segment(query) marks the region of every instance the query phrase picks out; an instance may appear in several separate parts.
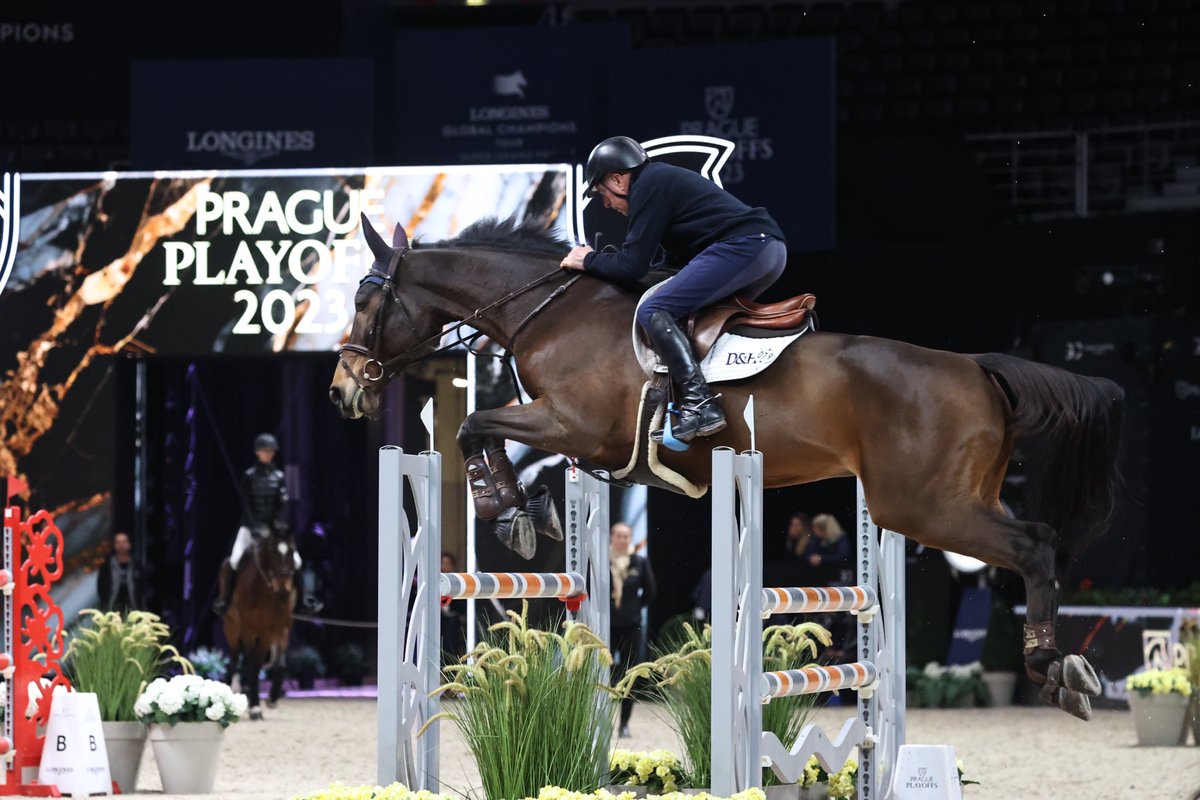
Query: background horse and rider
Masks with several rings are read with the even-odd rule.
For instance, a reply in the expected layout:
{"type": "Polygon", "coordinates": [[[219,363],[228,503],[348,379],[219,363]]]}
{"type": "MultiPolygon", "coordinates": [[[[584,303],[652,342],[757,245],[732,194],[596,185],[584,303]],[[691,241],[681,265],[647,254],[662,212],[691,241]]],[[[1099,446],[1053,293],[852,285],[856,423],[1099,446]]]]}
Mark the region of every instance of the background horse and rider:
{"type": "MultiPolygon", "coordinates": [[[[1116,383],[1001,354],[963,355],[875,337],[816,331],[801,337],[762,374],[718,386],[728,419],[740,419],[752,393],[766,487],[782,487],[846,475],[860,478],[875,522],[930,547],[961,553],[1019,573],[1025,581],[1028,611],[1024,650],[1028,674],[1044,686],[1043,699],[1085,719],[1100,682],[1083,657],[1059,653],[1054,636],[1058,589],[1076,555],[1104,533],[1113,508],[1123,393],[1116,383]],[[1009,518],[998,496],[1015,443],[1025,440],[1037,445],[1038,486],[1026,520],[1009,518]]],[[[330,386],[330,398],[346,418],[377,413],[383,385],[408,365],[441,349],[444,326],[458,321],[484,333],[511,352],[530,403],[472,413],[464,422],[457,437],[470,474],[488,493],[476,497],[476,510],[486,516],[525,499],[504,461],[488,459],[509,439],[613,471],[627,464],[639,438],[636,417],[647,376],[629,341],[639,291],[580,273],[574,281],[557,268],[569,246],[548,234],[544,222],[520,224],[484,219],[450,241],[413,247],[399,225],[389,246],[363,217],[364,232],[375,261],[355,296],[356,315],[330,386]]],[[[683,452],[657,451],[662,463],[699,487],[710,482],[710,447],[750,448],[750,432],[744,425],[735,424],[683,452]]]]}
{"type": "Polygon", "coordinates": [[[248,696],[251,719],[261,719],[259,672],[265,667],[271,680],[267,706],[272,707],[282,697],[285,663],[296,600],[294,544],[289,535],[270,525],[266,535],[255,539],[243,557],[235,578],[231,601],[223,616],[224,631],[230,653],[230,674],[240,676],[241,690],[248,696]]]}

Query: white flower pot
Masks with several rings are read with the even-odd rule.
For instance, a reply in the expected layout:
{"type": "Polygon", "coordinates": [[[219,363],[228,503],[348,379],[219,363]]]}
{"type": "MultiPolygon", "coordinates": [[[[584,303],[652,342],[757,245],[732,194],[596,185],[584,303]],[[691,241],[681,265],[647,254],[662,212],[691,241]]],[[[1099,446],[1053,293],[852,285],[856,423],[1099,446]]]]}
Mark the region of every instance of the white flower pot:
{"type": "Polygon", "coordinates": [[[190,794],[211,792],[214,786],[224,731],[219,722],[182,722],[175,725],[151,725],[149,735],[165,794],[190,794]]]}
{"type": "Polygon", "coordinates": [[[1018,674],[1013,671],[985,671],[982,675],[983,680],[987,684],[991,698],[991,707],[1011,706],[1017,685],[1018,674]]]}
{"type": "Polygon", "coordinates": [[[136,792],[137,778],[147,737],[147,727],[138,721],[103,721],[102,725],[111,778],[118,786],[122,794],[131,794],[136,792]]]}
{"type": "Polygon", "coordinates": [[[1160,695],[1149,694],[1144,696],[1135,690],[1129,692],[1129,703],[1134,718],[1139,746],[1172,746],[1186,743],[1187,729],[1185,725],[1190,704],[1189,698],[1177,693],[1171,693],[1160,695]]]}
{"type": "Polygon", "coordinates": [[[1191,699],[1190,712],[1191,722],[1190,720],[1193,740],[1193,744],[1200,746],[1200,694],[1200,690],[1194,689],[1191,699]]]}

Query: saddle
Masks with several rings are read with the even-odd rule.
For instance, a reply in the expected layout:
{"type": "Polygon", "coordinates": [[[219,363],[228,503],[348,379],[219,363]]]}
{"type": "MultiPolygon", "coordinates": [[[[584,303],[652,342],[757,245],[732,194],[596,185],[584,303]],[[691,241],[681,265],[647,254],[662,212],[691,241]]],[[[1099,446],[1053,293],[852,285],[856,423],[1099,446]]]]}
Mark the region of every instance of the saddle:
{"type": "Polygon", "coordinates": [[[724,333],[736,327],[755,328],[781,332],[802,328],[810,315],[815,319],[815,294],[802,294],[782,301],[766,304],[760,304],[741,296],[733,295],[689,315],[686,320],[685,331],[691,341],[696,358],[703,361],[719,337],[724,333]]]}

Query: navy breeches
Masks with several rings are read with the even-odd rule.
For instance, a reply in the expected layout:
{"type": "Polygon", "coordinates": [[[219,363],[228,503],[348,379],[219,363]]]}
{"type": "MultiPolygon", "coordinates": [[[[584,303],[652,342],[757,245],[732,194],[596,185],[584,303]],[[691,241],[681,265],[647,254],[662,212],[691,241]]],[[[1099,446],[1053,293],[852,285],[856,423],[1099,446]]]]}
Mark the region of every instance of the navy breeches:
{"type": "Polygon", "coordinates": [[[767,235],[752,235],[716,243],[703,250],[661,288],[642,303],[637,313],[638,322],[645,329],[654,311],[665,310],[677,319],[735,293],[754,299],[779,278],[786,264],[787,250],[783,240],[767,235]]]}

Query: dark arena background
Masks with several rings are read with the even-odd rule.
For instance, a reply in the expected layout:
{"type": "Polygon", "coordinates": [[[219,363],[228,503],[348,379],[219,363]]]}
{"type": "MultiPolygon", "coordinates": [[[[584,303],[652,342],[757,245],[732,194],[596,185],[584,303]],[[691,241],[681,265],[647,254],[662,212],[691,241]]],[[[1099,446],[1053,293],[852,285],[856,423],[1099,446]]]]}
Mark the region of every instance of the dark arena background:
{"type": "MultiPolygon", "coordinates": [[[[28,482],[27,507],[55,510],[67,537],[68,567],[60,591],[69,612],[95,604],[94,576],[118,530],[133,533],[136,554],[151,567],[152,605],[171,625],[181,651],[224,644],[211,606],[218,566],[232,544],[240,512],[234,477],[250,465],[257,433],[274,432],[293,499],[288,516],[306,562],[316,570],[324,622],[297,621],[292,644],[316,647],[334,678],[352,643],[374,669],[376,447],[391,442],[416,451],[428,445],[417,414],[428,397],[437,400],[436,447],[446,454],[446,543],[466,563],[464,485],[453,435],[467,408],[462,352],[421,363],[394,384],[378,420],[343,421],[327,398],[342,334],[336,309],[351,296],[361,271],[302,287],[323,263],[314,247],[294,272],[281,254],[283,295],[269,302],[268,258],[290,236],[215,213],[204,230],[189,216],[211,199],[246,198],[251,211],[303,195],[327,212],[318,239],[360,259],[358,232],[340,239],[361,204],[380,203],[377,223],[420,222],[416,233],[439,240],[485,214],[536,216],[566,236],[619,244],[624,221],[592,205],[576,218],[574,170],[602,137],[713,137],[734,143],[720,176],[733,195],[769,210],[789,238],[788,268],[766,299],[815,292],[822,327],[968,353],[1000,351],[1115,380],[1126,390],[1119,505],[1111,533],[1086,553],[1067,578],[1068,599],[1094,590],[1196,599],[1200,541],[1200,9],[1195,0],[919,0],[788,3],[480,2],[216,0],[205,4],[6,2],[0,10],[0,173],[20,175],[20,236],[0,278],[0,472],[28,482]],[[307,334],[275,321],[297,289],[325,309],[307,334]],[[229,281],[201,279],[200,254],[229,281]],[[243,244],[253,266],[232,267],[243,244]]],[[[709,565],[709,504],[655,490],[613,512],[636,514],[659,585],[648,619],[651,633],[693,608],[692,591],[709,565]]],[[[940,554],[909,546],[910,664],[946,660],[961,590],[977,580],[954,573],[940,554]]],[[[767,584],[799,568],[784,555],[790,513],[831,513],[849,527],[855,494],[848,479],[766,493],[767,584]]],[[[481,358],[477,404],[499,405],[514,399],[506,378],[481,358]]],[[[480,524],[476,554],[482,569],[523,568],[480,524]]],[[[1016,456],[1003,499],[1020,510],[1026,463],[1016,456]]],[[[1025,600],[1019,579],[1001,573],[990,584],[1010,606],[1025,600]]],[[[534,567],[551,569],[562,552],[545,546],[534,567]]],[[[544,467],[561,492],[561,463],[544,467]]]]}

